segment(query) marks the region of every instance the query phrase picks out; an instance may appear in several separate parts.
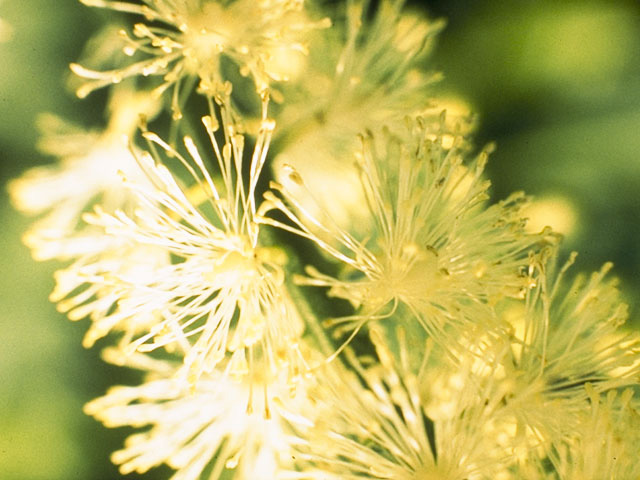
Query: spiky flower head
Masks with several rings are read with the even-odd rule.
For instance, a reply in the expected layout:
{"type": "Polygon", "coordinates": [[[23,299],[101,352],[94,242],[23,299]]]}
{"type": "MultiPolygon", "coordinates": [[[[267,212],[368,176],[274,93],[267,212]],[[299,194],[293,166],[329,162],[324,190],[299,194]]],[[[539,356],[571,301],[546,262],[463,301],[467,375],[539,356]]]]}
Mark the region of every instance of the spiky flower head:
{"type": "Polygon", "coordinates": [[[140,282],[154,278],[156,270],[164,268],[170,261],[168,253],[157,247],[131,244],[126,240],[108,236],[100,229],[95,229],[92,235],[84,235],[83,239],[93,245],[95,251],[83,253],[70,265],[55,272],[55,287],[48,298],[57,304],[58,311],[67,315],[70,320],[77,321],[88,317],[92,322],[83,339],[83,346],[90,349],[97,341],[111,332],[123,333],[119,343],[123,347],[129,345],[134,337],[146,332],[159,321],[160,313],[154,309],[143,310],[130,308],[127,300],[131,295],[131,287],[117,280],[121,277],[136,278],[140,282]]]}
{"type": "Polygon", "coordinates": [[[276,208],[288,216],[293,225],[268,218],[261,220],[307,237],[346,266],[344,273],[338,279],[325,275],[309,266],[304,284],[329,287],[329,295],[346,299],[361,310],[356,315],[343,320],[351,328],[357,328],[369,319],[391,316],[400,305],[410,311],[418,322],[440,343],[453,345],[473,327],[491,328],[491,313],[487,306],[503,295],[518,295],[524,287],[521,268],[526,262],[527,251],[542,237],[525,234],[520,209],[527,200],[519,193],[497,204],[487,205],[489,183],[481,178],[487,157],[486,151],[467,162],[465,147],[444,148],[442,134],[435,135],[419,120],[408,122],[408,128],[402,137],[386,131],[373,135],[369,133],[362,138],[363,144],[358,160],[362,187],[365,193],[371,228],[368,238],[357,239],[336,225],[326,212],[319,218],[306,209],[300,199],[313,197],[299,174],[289,167],[287,182],[273,185],[287,201],[269,192],[264,209],[276,208]]]}
{"type": "Polygon", "coordinates": [[[19,210],[32,215],[45,214],[25,234],[24,241],[31,248],[34,258],[41,260],[56,258],[66,260],[88,252],[99,251],[105,249],[105,239],[90,228],[81,219],[82,213],[99,201],[109,211],[130,206],[131,196],[123,186],[118,171],[124,171],[131,177],[141,180],[145,177],[127,146],[125,137],[132,134],[137,126],[139,114],[153,116],[157,110],[157,103],[148,93],[136,92],[128,85],[124,85],[114,91],[109,104],[110,119],[106,129],[100,132],[87,131],[50,114],[41,115],[39,122],[44,135],[39,144],[41,151],[58,158],[57,164],[32,168],[20,177],[9,183],[9,192],[13,203],[19,210]]]}
{"type": "Polygon", "coordinates": [[[260,245],[255,200],[257,181],[265,161],[274,123],[266,117],[266,99],[265,114],[248,167],[248,179],[243,176],[245,160],[244,140],[232,118],[227,104],[220,107],[224,145],[219,145],[216,135],[219,125],[217,117],[205,116],[203,120],[213,151],[220,178],[213,179],[192,137],[184,137],[187,158],[151,132],[144,132],[151,152],[164,151],[167,156],[178,160],[190,175],[191,188],[181,187],[157,154],[145,152],[138,157],[154,186],[124,180],[141,205],[130,215],[121,210],[111,214],[100,209],[84,217],[93,225],[103,228],[105,233],[140,247],[155,247],[173,258],[174,262],[143,276],[107,270],[95,274],[87,282],[101,286],[115,284],[123,292],[114,315],[156,315],[160,318],[148,331],[131,342],[129,350],[151,351],[161,347],[178,348],[184,351],[185,372],[193,384],[204,372],[211,372],[229,351],[238,371],[251,371],[255,358],[260,357],[269,375],[277,375],[282,366],[293,370],[299,366],[298,338],[303,327],[283,284],[285,255],[280,249],[260,245]]]}
{"type": "Polygon", "coordinates": [[[13,203],[20,209],[31,214],[45,214],[25,233],[24,240],[37,260],[73,260],[72,264],[55,272],[56,286],[50,296],[61,312],[67,313],[70,319],[78,320],[90,315],[92,323],[83,340],[84,346],[89,347],[113,329],[125,331],[123,340],[126,344],[132,336],[155,321],[156,314],[138,315],[112,308],[121,297],[123,289],[116,283],[92,284],[101,275],[127,271],[129,275],[148,276],[155,269],[167,263],[169,256],[155,248],[137,248],[116,237],[105,236],[103,230],[88,224],[82,219],[82,214],[98,203],[103,210],[112,213],[118,209],[132,212],[136,202],[135,197],[124,185],[119,174],[123,173],[141,183],[147,181],[125,139],[136,130],[141,115],[151,118],[157,113],[159,104],[148,92],[136,92],[130,84],[123,84],[114,90],[109,103],[110,118],[106,130],[99,132],[88,132],[51,115],[41,115],[40,122],[44,135],[40,142],[41,150],[57,157],[59,161],[54,165],[33,168],[8,185],[13,203]]]}
{"type": "Polygon", "coordinates": [[[265,92],[273,81],[284,81],[288,77],[278,67],[279,63],[274,58],[306,51],[304,36],[308,30],[330,26],[326,19],[315,22],[309,20],[304,12],[303,0],[145,0],[140,4],[127,1],[93,0],[80,0],[85,4],[144,16],[145,21],[135,24],[132,37],[124,30],[121,34],[125,41],[124,53],[130,57],[140,53],[146,57],[125,67],[103,72],[91,70],[72,63],[72,71],[90,81],[78,90],[78,95],[84,97],[94,90],[132,76],[161,76],[158,92],[174,87],[172,106],[174,118],[181,118],[180,99],[180,85],[197,79],[200,92],[216,97],[221,91],[231,93],[222,64],[223,58],[231,60],[239,69],[242,75],[251,76],[259,93],[265,92]]]}
{"type": "MultiPolygon", "coordinates": [[[[291,478],[312,479],[341,479],[454,480],[492,478],[510,461],[508,451],[500,446],[493,434],[497,425],[492,415],[500,400],[499,396],[484,396],[472,385],[460,394],[451,415],[429,419],[424,408],[428,400],[421,397],[421,377],[409,369],[406,363],[406,352],[398,358],[391,351],[384,335],[374,328],[371,336],[376,348],[376,356],[373,361],[356,358],[351,352],[348,363],[349,369],[334,364],[331,371],[323,372],[322,380],[308,392],[317,403],[316,408],[326,412],[319,415],[312,428],[304,430],[306,441],[299,446],[300,453],[296,453],[300,474],[291,478]]],[[[426,348],[424,363],[429,363],[430,349],[426,348]]]]}
{"type": "Polygon", "coordinates": [[[640,478],[640,461],[638,457],[638,449],[640,445],[640,412],[637,405],[633,405],[633,392],[630,388],[620,393],[613,390],[604,395],[597,394],[588,382],[585,387],[591,403],[589,411],[585,413],[578,427],[567,442],[555,446],[558,459],[556,461],[557,479],[564,480],[630,479],[640,478]]]}
{"type": "Polygon", "coordinates": [[[312,141],[309,136],[322,139],[331,154],[351,153],[348,147],[354,144],[357,133],[369,128],[400,119],[409,114],[421,113],[431,106],[429,89],[439,75],[423,71],[420,62],[444,22],[429,21],[419,16],[403,11],[405,0],[384,0],[376,4],[368,0],[348,1],[337,16],[342,17],[331,30],[320,32],[312,45],[307,71],[303,80],[283,85],[285,100],[277,117],[281,130],[280,134],[290,139],[303,140],[308,143],[312,141]],[[421,104],[416,98],[427,98],[421,104]]]}
{"type": "MultiPolygon", "coordinates": [[[[432,87],[439,75],[424,71],[423,60],[443,22],[429,20],[405,10],[403,0],[384,0],[380,2],[357,0],[338,4],[333,28],[316,34],[310,49],[308,65],[300,81],[292,81],[282,86],[284,102],[276,107],[274,114],[279,126],[277,137],[283,139],[284,148],[274,160],[274,168],[278,181],[282,163],[292,165],[303,177],[324,207],[333,211],[340,224],[356,228],[362,219],[361,206],[364,200],[358,184],[358,174],[352,163],[342,160],[352,156],[359,146],[357,136],[360,132],[400,120],[406,115],[423,114],[436,122],[439,111],[433,115],[434,100],[432,87]]],[[[450,112],[450,130],[460,129],[464,122],[450,112]]]]}
{"type": "Polygon", "coordinates": [[[545,248],[540,254],[532,256],[530,269],[531,289],[527,292],[524,306],[509,314],[513,328],[510,343],[503,361],[506,382],[511,385],[504,401],[521,425],[528,425],[534,429],[543,443],[564,439],[575,430],[588,406],[589,396],[584,386],[589,382],[591,391],[597,394],[618,388],[637,384],[640,373],[640,337],[638,333],[625,330],[623,325],[627,317],[627,306],[621,301],[616,279],[605,278],[612,265],[608,264],[590,276],[577,275],[572,282],[565,281],[564,276],[574,259],[575,255],[561,268],[557,268],[557,250],[545,248]]]}
{"type": "Polygon", "coordinates": [[[184,480],[230,478],[264,480],[280,478],[278,474],[292,463],[292,442],[296,439],[290,435],[284,417],[301,408],[307,400],[302,382],[294,389],[285,374],[277,378],[235,379],[227,373],[219,371],[204,375],[195,387],[173,375],[176,367],[170,362],[147,359],[143,354],[134,354],[129,363],[147,372],[147,380],[139,386],[118,386],[110,388],[106,395],[92,401],[85,406],[85,412],[95,417],[109,427],[127,426],[146,429],[127,437],[124,448],[112,453],[112,461],[119,465],[123,475],[133,472],[142,473],[163,463],[176,470],[171,479],[184,480]]]}

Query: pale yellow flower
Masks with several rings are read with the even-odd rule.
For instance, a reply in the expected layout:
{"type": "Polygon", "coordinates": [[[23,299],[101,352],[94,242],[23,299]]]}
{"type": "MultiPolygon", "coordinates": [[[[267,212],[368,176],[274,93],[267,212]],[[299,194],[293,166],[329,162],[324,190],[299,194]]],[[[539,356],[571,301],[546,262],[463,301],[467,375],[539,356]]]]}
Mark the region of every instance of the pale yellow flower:
{"type": "MultiPolygon", "coordinates": [[[[310,49],[309,61],[303,77],[297,82],[289,82],[281,87],[284,102],[273,110],[279,126],[277,136],[283,139],[283,149],[274,160],[274,171],[278,182],[284,182],[281,165],[290,164],[302,175],[322,207],[333,212],[334,220],[344,228],[359,231],[367,227],[364,195],[359,184],[358,171],[350,160],[359,147],[357,134],[399,120],[407,115],[424,114],[434,120],[434,132],[439,128],[437,119],[442,107],[433,115],[433,83],[439,76],[421,69],[424,57],[443,22],[429,20],[403,10],[404,1],[384,0],[374,6],[368,1],[343,2],[336,10],[341,21],[335,21],[333,29],[316,33],[310,49]]],[[[450,128],[456,130],[465,123],[460,117],[449,114],[450,128]]],[[[305,203],[305,208],[314,209],[313,203],[305,203]]]]}
{"type": "Polygon", "coordinates": [[[93,225],[103,228],[107,234],[140,247],[154,247],[173,257],[173,262],[143,277],[125,271],[114,274],[107,269],[92,282],[101,285],[113,282],[126,291],[118,302],[121,311],[114,314],[158,315],[160,320],[145,333],[134,339],[128,350],[151,351],[160,347],[179,345],[184,349],[186,374],[194,384],[203,373],[212,371],[228,352],[240,370],[251,371],[256,360],[262,359],[266,375],[277,375],[282,367],[293,368],[299,364],[298,339],[302,329],[302,324],[283,284],[284,274],[282,266],[287,257],[278,248],[260,246],[255,197],[257,182],[266,158],[274,123],[264,116],[248,168],[248,178],[244,177],[244,139],[231,119],[227,105],[221,107],[223,145],[219,145],[214,132],[219,128],[217,119],[209,116],[203,118],[220,176],[219,181],[211,176],[192,138],[184,137],[184,144],[189,156],[185,157],[154,134],[146,131],[143,136],[150,142],[150,151],[156,151],[158,146],[170,158],[178,159],[192,177],[193,185],[190,189],[182,188],[158,156],[145,152],[138,158],[154,186],[126,180],[129,190],[137,196],[141,206],[131,216],[121,210],[112,215],[99,209],[85,218],[93,225]]]}
{"type": "MultiPolygon", "coordinates": [[[[323,149],[332,154],[351,153],[351,148],[356,142],[356,135],[368,128],[396,121],[407,115],[422,113],[432,107],[430,88],[439,76],[422,70],[421,63],[435,36],[442,28],[444,22],[432,21],[403,11],[404,0],[383,0],[376,6],[365,0],[349,1],[343,11],[341,5],[338,15],[345,19],[336,23],[332,29],[318,32],[310,49],[309,65],[300,81],[282,85],[284,102],[276,116],[281,130],[279,134],[291,140],[313,143],[313,138],[321,138],[324,143],[323,149]]],[[[461,120],[451,115],[449,120],[461,120]]],[[[436,121],[440,110],[435,115],[436,121]]]]}
{"type": "Polygon", "coordinates": [[[134,59],[128,66],[104,72],[87,69],[74,63],[71,70],[90,81],[78,90],[78,96],[84,97],[94,90],[132,76],[161,76],[159,93],[173,86],[174,92],[172,103],[174,118],[181,118],[180,99],[181,84],[199,81],[199,91],[211,96],[230,92],[221,63],[226,58],[236,64],[242,75],[251,76],[260,94],[268,89],[271,82],[287,80],[286,75],[273,59],[279,55],[306,51],[305,32],[329,26],[328,20],[312,21],[305,14],[302,0],[241,0],[235,1],[199,0],[145,0],[140,4],[127,1],[93,0],[82,0],[83,4],[135,14],[144,17],[147,22],[135,24],[132,36],[122,30],[122,36],[125,40],[124,53],[132,57],[139,53],[145,57],[141,60],[134,59]]]}
{"type": "Polygon", "coordinates": [[[610,263],[588,277],[579,274],[571,283],[565,281],[564,276],[574,257],[557,272],[554,250],[546,250],[532,258],[530,271],[532,286],[526,295],[524,308],[513,319],[514,328],[509,348],[503,362],[506,387],[505,404],[520,424],[529,426],[537,432],[541,442],[561,441],[574,432],[588,406],[589,397],[584,385],[589,382],[595,394],[626,386],[637,385],[640,372],[640,335],[622,328],[627,316],[627,306],[621,301],[615,279],[605,279],[610,263]]]}
{"type": "Polygon", "coordinates": [[[41,150],[59,157],[59,164],[33,168],[8,185],[13,203],[22,211],[33,214],[45,214],[25,233],[24,240],[37,260],[73,260],[72,264],[56,272],[56,286],[50,297],[57,305],[59,311],[67,313],[70,319],[79,320],[88,316],[92,323],[83,340],[84,347],[89,347],[112,330],[123,331],[122,343],[127,344],[133,336],[155,322],[156,313],[123,311],[115,305],[124,293],[118,282],[104,281],[126,273],[131,276],[152,275],[153,270],[169,262],[169,255],[154,248],[137,248],[121,238],[105,236],[103,230],[87,224],[82,219],[83,212],[98,202],[104,211],[112,212],[118,209],[132,210],[136,202],[135,196],[123,185],[120,172],[145,183],[146,178],[130,149],[126,138],[137,128],[140,114],[152,116],[158,111],[158,103],[147,93],[136,92],[126,84],[114,90],[109,106],[110,120],[104,132],[87,132],[50,115],[40,118],[45,134],[40,143],[41,150]]]}
{"type": "Polygon", "coordinates": [[[119,465],[123,475],[133,472],[143,473],[164,463],[177,471],[171,478],[175,480],[216,479],[221,477],[251,480],[276,480],[292,463],[292,442],[297,440],[290,433],[286,419],[308,403],[303,382],[293,384],[285,374],[271,379],[262,378],[239,381],[222,372],[217,371],[202,376],[195,387],[171,374],[175,366],[165,361],[152,361],[137,353],[132,359],[134,366],[143,367],[149,375],[146,382],[138,386],[117,386],[110,389],[105,396],[94,400],[85,406],[85,411],[110,427],[128,426],[145,430],[127,437],[124,448],[113,453],[112,461],[119,465]]]}
{"type": "Polygon", "coordinates": [[[640,412],[632,403],[632,390],[626,390],[620,395],[615,391],[608,392],[604,398],[596,393],[590,384],[585,385],[591,401],[590,409],[583,417],[567,443],[556,445],[556,467],[558,480],[589,480],[612,479],[619,480],[640,478],[640,459],[638,455],[638,449],[640,445],[640,412]]]}
{"type": "MultiPolygon", "coordinates": [[[[485,396],[470,384],[458,397],[451,415],[438,418],[428,418],[424,409],[424,401],[420,395],[420,378],[406,367],[403,361],[394,357],[384,337],[375,330],[372,336],[377,354],[373,361],[358,360],[351,354],[348,368],[334,364],[319,376],[318,385],[311,388],[309,393],[321,411],[311,428],[301,429],[303,439],[296,454],[298,472],[291,474],[289,478],[312,479],[339,479],[450,480],[501,478],[494,475],[510,462],[510,453],[502,448],[491,434],[495,424],[493,413],[500,400],[500,396],[485,396]]],[[[463,381],[470,381],[468,374],[463,381]]],[[[429,360],[427,350],[425,362],[429,360]]]]}
{"type": "Polygon", "coordinates": [[[58,311],[66,313],[70,320],[76,321],[88,317],[92,322],[83,339],[83,346],[87,348],[92,347],[97,340],[112,332],[123,332],[119,344],[123,348],[129,345],[134,338],[149,331],[162,317],[157,309],[141,309],[130,305],[131,287],[118,280],[122,277],[135,278],[140,282],[155,278],[156,272],[169,264],[169,255],[161,249],[156,247],[133,245],[124,240],[106,236],[102,230],[96,228],[92,235],[84,235],[83,239],[93,244],[97,251],[83,254],[69,266],[55,272],[54,276],[56,284],[49,297],[51,301],[56,302],[58,311]],[[98,250],[98,246],[102,246],[103,250],[98,250]]]}
{"type": "Polygon", "coordinates": [[[58,158],[57,164],[33,168],[9,183],[9,192],[13,203],[20,210],[29,214],[45,214],[25,234],[24,241],[32,250],[33,255],[37,260],[66,259],[89,253],[103,251],[112,240],[106,239],[82,222],[80,215],[98,201],[109,211],[130,206],[132,197],[123,186],[118,172],[122,171],[131,177],[142,180],[144,176],[129,148],[126,138],[136,130],[140,114],[151,116],[157,111],[158,103],[147,94],[134,92],[127,85],[115,90],[109,104],[110,119],[106,129],[101,132],[88,132],[49,114],[40,117],[40,126],[44,133],[39,145],[42,151],[58,158]]]}
{"type": "Polygon", "coordinates": [[[492,328],[492,315],[489,306],[504,295],[520,295],[525,285],[521,270],[527,261],[527,253],[543,236],[525,234],[520,210],[527,200],[519,193],[495,205],[487,205],[489,183],[481,177],[487,158],[486,151],[468,162],[462,148],[444,149],[441,134],[433,142],[431,129],[419,120],[410,123],[410,128],[402,138],[388,132],[365,136],[359,162],[361,180],[372,229],[359,240],[335,224],[327,212],[318,217],[304,207],[301,199],[313,198],[315,193],[306,187],[304,179],[290,167],[286,184],[272,184],[284,197],[286,202],[268,192],[263,214],[271,207],[284,212],[293,224],[287,224],[267,217],[261,220],[311,239],[320,247],[345,265],[344,273],[338,278],[327,276],[310,267],[306,270],[310,277],[301,281],[305,284],[330,287],[329,295],[347,299],[359,310],[355,316],[337,320],[354,332],[369,319],[389,317],[401,306],[407,309],[432,337],[444,345],[454,346],[475,327],[484,331],[492,328]]]}

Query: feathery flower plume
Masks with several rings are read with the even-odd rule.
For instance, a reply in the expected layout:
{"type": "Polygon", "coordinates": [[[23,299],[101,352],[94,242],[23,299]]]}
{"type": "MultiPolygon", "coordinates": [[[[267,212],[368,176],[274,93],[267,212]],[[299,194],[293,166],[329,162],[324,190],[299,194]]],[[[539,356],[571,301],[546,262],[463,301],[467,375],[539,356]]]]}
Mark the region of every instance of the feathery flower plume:
{"type": "Polygon", "coordinates": [[[59,158],[59,162],[54,165],[33,168],[9,184],[9,192],[14,205],[27,214],[46,214],[34,224],[24,236],[25,243],[31,248],[33,256],[38,260],[60,259],[64,260],[91,252],[102,251],[115,240],[108,239],[82,222],[81,217],[85,210],[98,202],[108,211],[127,207],[132,197],[123,186],[117,171],[122,171],[132,178],[143,180],[144,176],[123,139],[135,131],[140,113],[152,117],[157,111],[157,103],[149,94],[136,92],[127,85],[114,90],[109,105],[109,122],[105,132],[87,132],[52,115],[40,116],[40,126],[44,133],[39,145],[42,151],[59,158]]]}
{"type": "MultiPolygon", "coordinates": [[[[301,81],[287,83],[281,87],[286,101],[276,107],[275,117],[280,125],[276,137],[284,139],[284,148],[274,160],[275,175],[281,174],[280,165],[291,164],[307,181],[324,207],[333,211],[339,224],[354,227],[354,215],[362,221],[361,205],[364,199],[360,190],[357,171],[351,162],[344,162],[343,158],[350,158],[358,148],[357,135],[369,128],[373,129],[415,114],[430,115],[434,102],[430,89],[439,75],[422,71],[421,61],[444,23],[440,21],[432,22],[404,11],[404,0],[384,0],[380,2],[355,0],[340,6],[338,16],[345,16],[330,30],[319,32],[311,46],[308,66],[301,81]]],[[[451,130],[461,128],[464,122],[450,113],[449,121],[451,130]]],[[[437,117],[441,108],[432,118],[437,127],[437,117]]]]}
{"type": "Polygon", "coordinates": [[[527,425],[534,429],[542,444],[563,439],[576,430],[588,405],[589,395],[584,385],[590,383],[589,389],[597,394],[618,388],[637,384],[640,373],[640,335],[636,332],[628,332],[621,328],[627,317],[627,306],[621,302],[615,279],[604,279],[612,264],[607,264],[598,272],[593,273],[589,278],[578,274],[570,285],[564,281],[564,274],[575,259],[575,253],[559,271],[555,266],[557,252],[553,249],[544,249],[541,253],[532,257],[530,271],[532,287],[526,294],[524,310],[512,316],[513,332],[509,348],[503,361],[506,382],[510,384],[505,400],[508,409],[517,419],[520,425],[527,425]]]}
{"type": "Polygon", "coordinates": [[[429,100],[416,104],[415,98],[424,98],[439,75],[422,71],[420,61],[444,22],[430,22],[418,16],[403,12],[404,0],[384,0],[374,7],[369,0],[347,1],[344,14],[347,18],[331,30],[321,32],[310,51],[310,60],[304,82],[292,82],[282,86],[286,100],[277,116],[282,136],[298,140],[311,141],[310,136],[322,139],[325,147],[333,154],[343,152],[352,153],[343,145],[353,146],[357,134],[367,128],[401,119],[407,115],[421,113],[431,106],[429,100]],[[369,17],[373,8],[373,19],[369,17]]]}
{"type": "Polygon", "coordinates": [[[138,386],[117,386],[110,389],[105,396],[96,399],[85,405],[85,411],[109,427],[150,427],[144,431],[132,435],[126,440],[124,448],[112,453],[112,461],[119,465],[123,475],[133,472],[142,473],[164,463],[177,471],[171,478],[175,480],[217,479],[233,469],[233,478],[272,480],[279,478],[279,472],[292,464],[292,444],[296,439],[290,434],[283,416],[290,416],[287,410],[300,410],[307,401],[302,382],[294,390],[285,375],[269,379],[265,378],[235,380],[222,372],[216,371],[202,376],[195,387],[171,375],[175,368],[170,362],[145,359],[143,354],[134,354],[131,360],[138,368],[143,367],[148,373],[148,381],[138,386]],[[254,396],[250,391],[259,387],[264,392],[254,396]],[[247,397],[251,403],[247,407],[247,397]]]}
{"type": "Polygon", "coordinates": [[[372,230],[367,238],[357,239],[336,225],[328,214],[315,216],[303,207],[301,199],[313,197],[300,175],[289,166],[287,183],[272,185],[288,202],[268,191],[261,215],[271,208],[282,211],[293,224],[286,224],[275,219],[262,217],[262,221],[307,237],[347,266],[346,272],[339,279],[324,275],[312,267],[306,268],[310,278],[302,279],[303,284],[330,287],[329,295],[346,299],[360,309],[356,316],[335,320],[356,332],[368,319],[390,317],[400,304],[407,308],[434,339],[444,345],[453,345],[475,326],[490,328],[491,313],[486,306],[501,296],[520,294],[525,285],[520,269],[526,262],[527,251],[541,239],[540,235],[525,235],[520,210],[527,200],[519,193],[495,205],[486,206],[488,183],[481,178],[487,158],[486,151],[468,163],[462,148],[444,148],[442,133],[433,140],[431,131],[420,119],[410,122],[407,136],[399,137],[387,131],[374,137],[370,132],[363,139],[363,149],[358,159],[372,230]]]}
{"type": "MultiPolygon", "coordinates": [[[[450,416],[438,418],[427,418],[421,394],[420,377],[407,368],[402,342],[400,360],[393,355],[384,336],[373,328],[371,337],[376,347],[376,357],[373,362],[357,359],[353,354],[349,355],[348,369],[332,363],[322,376],[322,381],[310,389],[309,394],[317,403],[317,408],[327,413],[318,415],[313,427],[304,429],[304,438],[308,440],[299,444],[296,458],[300,473],[292,473],[290,478],[311,479],[379,479],[412,480],[438,479],[457,480],[484,478],[494,478],[509,462],[509,454],[491,434],[497,426],[493,416],[501,397],[496,395],[484,396],[473,388],[462,391],[450,416]]],[[[429,346],[424,357],[425,365],[429,360],[429,346]]]]}
{"type": "Polygon", "coordinates": [[[123,332],[120,343],[123,348],[130,344],[133,338],[149,331],[161,318],[160,312],[154,309],[143,310],[130,307],[128,298],[132,296],[130,287],[117,279],[121,277],[134,278],[141,283],[155,277],[156,271],[166,266],[170,261],[169,255],[159,247],[132,245],[127,240],[105,235],[103,230],[97,228],[94,233],[82,238],[94,245],[96,251],[83,253],[69,266],[54,272],[55,286],[48,299],[57,304],[57,310],[67,315],[70,320],[75,321],[89,317],[91,324],[83,339],[83,347],[89,348],[112,331],[123,332]]]}
{"type": "Polygon", "coordinates": [[[181,118],[180,97],[181,84],[199,81],[199,91],[212,97],[224,92],[231,93],[223,71],[222,59],[227,58],[238,66],[242,75],[252,77],[259,93],[265,92],[272,81],[283,81],[287,79],[274,59],[278,56],[306,52],[304,37],[308,30],[329,27],[328,19],[313,22],[307,18],[303,9],[303,0],[246,0],[228,1],[206,0],[144,0],[141,5],[129,1],[81,0],[86,5],[136,14],[145,17],[147,23],[136,23],[131,36],[123,30],[121,34],[125,42],[124,53],[130,57],[139,52],[147,57],[122,68],[103,72],[91,70],[76,64],[71,65],[72,71],[90,81],[77,90],[79,97],[84,97],[94,90],[132,76],[162,76],[161,84],[157,89],[158,94],[173,86],[172,110],[175,119],[181,118]]]}
{"type": "Polygon", "coordinates": [[[117,304],[132,315],[157,313],[161,320],[131,343],[129,350],[151,351],[160,347],[181,345],[185,352],[184,364],[192,384],[205,372],[211,372],[229,351],[238,371],[251,370],[258,354],[271,374],[276,374],[283,365],[293,369],[299,366],[298,338],[303,327],[283,284],[285,255],[280,249],[259,245],[255,197],[258,179],[266,158],[274,122],[266,117],[267,101],[265,96],[262,122],[248,167],[248,180],[244,175],[244,136],[239,133],[226,102],[220,109],[224,144],[220,146],[216,137],[220,122],[216,117],[204,116],[203,122],[209,137],[220,176],[219,181],[210,174],[191,136],[183,138],[189,160],[153,133],[143,132],[151,151],[163,150],[168,157],[178,159],[196,183],[190,189],[182,188],[156,153],[144,152],[137,157],[155,186],[125,181],[141,205],[131,216],[122,211],[110,214],[99,209],[85,217],[90,224],[104,228],[107,234],[139,246],[158,248],[174,258],[174,262],[156,270],[152,276],[140,277],[123,272],[115,275],[107,270],[93,282],[99,284],[113,280],[129,291],[117,304]]]}
{"type": "Polygon", "coordinates": [[[103,210],[113,212],[118,209],[133,210],[136,197],[123,185],[119,171],[142,183],[147,180],[126,143],[126,137],[132,134],[139,122],[139,115],[152,116],[156,114],[159,104],[147,93],[136,92],[130,85],[121,85],[114,91],[109,103],[110,121],[104,133],[87,132],[51,115],[43,116],[39,119],[46,134],[40,142],[41,149],[60,158],[59,165],[33,168],[8,185],[13,203],[23,211],[34,214],[45,213],[25,234],[24,240],[37,260],[74,260],[71,265],[55,273],[56,286],[50,296],[51,301],[56,302],[58,310],[65,313],[74,321],[90,316],[92,323],[83,340],[83,346],[88,347],[114,329],[125,332],[122,341],[127,344],[136,333],[154,323],[158,315],[154,312],[143,315],[112,308],[124,293],[122,287],[116,283],[107,284],[101,281],[105,275],[113,277],[117,272],[138,276],[153,276],[153,271],[168,262],[168,254],[153,248],[137,248],[116,237],[105,236],[103,230],[87,224],[82,219],[83,212],[98,202],[103,210]]]}
{"type": "Polygon", "coordinates": [[[556,446],[558,451],[557,480],[640,479],[640,462],[638,462],[638,448],[640,444],[640,411],[632,402],[633,390],[627,389],[620,395],[615,391],[609,391],[604,398],[596,393],[588,382],[585,387],[591,403],[590,411],[585,414],[568,443],[556,446]]]}

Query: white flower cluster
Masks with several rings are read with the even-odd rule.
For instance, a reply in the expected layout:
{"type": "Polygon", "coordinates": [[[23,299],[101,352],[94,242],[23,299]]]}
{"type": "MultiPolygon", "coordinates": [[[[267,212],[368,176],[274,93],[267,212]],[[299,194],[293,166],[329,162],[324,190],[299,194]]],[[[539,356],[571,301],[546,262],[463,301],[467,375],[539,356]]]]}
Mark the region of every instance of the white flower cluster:
{"type": "Polygon", "coordinates": [[[85,81],[77,92],[81,98],[102,87],[111,88],[106,127],[103,132],[87,132],[51,115],[42,116],[42,150],[58,159],[55,164],[29,171],[8,186],[16,208],[41,216],[23,238],[37,260],[63,260],[51,298],[70,319],[91,321],[83,344],[103,346],[105,361],[144,372],[142,385],[116,386],[86,406],[86,412],[110,427],[144,427],[111,456],[124,474],[166,464],[176,471],[172,478],[473,480],[486,479],[628,480],[640,477],[638,407],[633,391],[640,379],[640,336],[624,327],[627,311],[607,270],[566,281],[572,261],[558,263],[560,237],[548,228],[531,234],[522,213],[531,200],[519,192],[498,203],[490,202],[484,170],[491,147],[474,154],[469,138],[473,122],[430,88],[437,75],[422,70],[432,39],[443,24],[406,11],[402,0],[351,0],[335,5],[299,0],[81,0],[85,4],[128,14],[139,22],[110,38],[100,35],[108,50],[123,52],[113,64],[70,67],[85,81]]]}

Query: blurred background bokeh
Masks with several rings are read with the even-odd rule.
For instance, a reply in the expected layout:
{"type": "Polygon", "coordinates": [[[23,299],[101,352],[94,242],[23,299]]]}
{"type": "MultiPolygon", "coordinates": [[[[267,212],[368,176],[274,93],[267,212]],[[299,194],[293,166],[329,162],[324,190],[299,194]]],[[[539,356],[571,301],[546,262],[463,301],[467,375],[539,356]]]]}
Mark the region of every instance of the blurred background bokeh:
{"type": "MultiPolygon", "coordinates": [[[[515,190],[525,190],[540,201],[529,214],[535,226],[550,223],[566,234],[565,249],[580,251],[579,269],[593,270],[611,259],[635,318],[639,318],[640,294],[640,129],[640,3],[635,0],[566,1],[437,0],[410,3],[435,18],[446,18],[448,24],[427,67],[445,73],[439,93],[468,103],[478,118],[476,140],[479,146],[494,140],[498,146],[490,161],[489,172],[496,200],[515,190]]],[[[119,478],[107,455],[122,443],[126,432],[106,429],[82,414],[82,405],[116,383],[127,383],[133,376],[100,362],[97,349],[83,350],[80,342],[87,325],[66,321],[47,300],[56,263],[34,263],[19,238],[30,221],[11,209],[4,187],[0,196],[2,271],[0,297],[0,478],[8,480],[106,479],[119,478]]],[[[51,161],[34,148],[38,136],[33,124],[38,113],[50,110],[86,126],[100,125],[105,96],[100,92],[81,102],[65,88],[69,62],[79,59],[85,42],[101,25],[106,14],[84,7],[74,0],[0,0],[0,85],[0,181],[3,185],[28,167],[51,161]]],[[[168,478],[167,471],[159,470],[143,478],[168,478]]]]}

